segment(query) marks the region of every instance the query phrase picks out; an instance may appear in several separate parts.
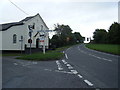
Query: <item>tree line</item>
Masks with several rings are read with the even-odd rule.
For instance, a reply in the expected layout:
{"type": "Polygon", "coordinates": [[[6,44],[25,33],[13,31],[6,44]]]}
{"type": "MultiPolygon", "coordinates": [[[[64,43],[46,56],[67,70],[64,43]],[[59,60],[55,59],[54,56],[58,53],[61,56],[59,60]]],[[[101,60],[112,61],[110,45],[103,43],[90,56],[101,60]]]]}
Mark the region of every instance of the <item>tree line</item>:
{"type": "Polygon", "coordinates": [[[93,40],[91,41],[92,43],[105,44],[120,44],[120,23],[114,22],[109,28],[107,32],[105,29],[96,29],[93,34],[93,40]]]}
{"type": "Polygon", "coordinates": [[[56,48],[64,46],[71,45],[79,43],[83,43],[84,39],[84,36],[83,38],[79,32],[76,32],[72,33],[73,30],[71,29],[69,25],[63,25],[65,24],[59,25],[60,24],[55,24],[55,30],[54,28],[55,34],[56,35],[52,35],[54,36],[50,39],[50,46],[56,48]]]}

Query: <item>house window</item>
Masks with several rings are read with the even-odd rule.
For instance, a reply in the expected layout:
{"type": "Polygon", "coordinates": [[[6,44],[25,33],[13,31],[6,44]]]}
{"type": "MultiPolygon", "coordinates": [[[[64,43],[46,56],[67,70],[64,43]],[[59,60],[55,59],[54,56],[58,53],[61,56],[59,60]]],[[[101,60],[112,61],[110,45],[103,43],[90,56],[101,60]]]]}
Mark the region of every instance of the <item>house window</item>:
{"type": "Polygon", "coordinates": [[[21,40],[23,40],[23,36],[21,36],[21,40]]]}
{"type": "Polygon", "coordinates": [[[35,23],[33,23],[33,29],[35,29],[35,23]]]}
{"type": "Polygon", "coordinates": [[[17,41],[17,35],[15,33],[13,36],[13,43],[16,43],[17,41]]]}

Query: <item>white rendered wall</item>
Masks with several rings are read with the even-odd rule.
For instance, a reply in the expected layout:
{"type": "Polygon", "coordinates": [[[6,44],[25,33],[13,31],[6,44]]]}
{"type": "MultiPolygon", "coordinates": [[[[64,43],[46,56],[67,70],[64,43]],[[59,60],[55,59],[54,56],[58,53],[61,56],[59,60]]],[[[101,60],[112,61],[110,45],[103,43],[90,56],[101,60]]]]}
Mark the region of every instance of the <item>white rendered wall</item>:
{"type": "Polygon", "coordinates": [[[18,26],[14,26],[5,31],[2,31],[2,49],[5,50],[21,50],[21,42],[18,41],[22,38],[20,37],[23,36],[23,45],[22,48],[23,46],[22,50],[24,50],[24,46],[25,40],[24,42],[25,36],[24,38],[25,34],[24,32],[25,30],[24,25],[20,25],[18,26]],[[13,35],[16,34],[17,36],[17,42],[15,43],[13,43],[13,35]]]}
{"type": "MultiPolygon", "coordinates": [[[[28,25],[33,25],[34,22],[35,24],[35,29],[33,29],[32,38],[32,46],[31,44],[32,48],[36,48],[36,39],[41,37],[39,36],[40,35],[36,33],[38,32],[36,31],[41,30],[41,24],[43,26],[43,30],[48,30],[48,29],[45,25],[44,23],[39,16],[38,14],[37,16],[31,19],[25,23],[26,27],[27,27],[27,31],[26,42],[28,42],[29,37],[28,34],[29,32],[28,25]],[[37,35],[35,38],[34,36],[37,34],[37,35]]],[[[45,46],[49,47],[47,46],[49,45],[48,42],[49,41],[48,38],[49,34],[47,32],[47,36],[45,38],[45,46]]],[[[29,43],[26,43],[28,48],[29,46],[30,48],[30,44],[29,43]]],[[[43,42],[39,42],[39,45],[43,45],[43,42]]],[[[42,34],[42,32],[39,33],[42,34]]]]}
{"type": "MultiPolygon", "coordinates": [[[[29,45],[28,40],[30,38],[28,34],[29,32],[28,25],[33,25],[34,22],[35,24],[35,29],[33,29],[32,38],[32,48],[36,48],[36,39],[40,37],[39,34],[35,37],[34,37],[39,29],[40,31],[41,29],[41,25],[43,26],[43,30],[48,30],[48,29],[38,14],[37,16],[25,22],[24,21],[24,25],[21,25],[13,26],[8,29],[4,31],[0,31],[0,37],[1,35],[2,33],[2,39],[0,38],[0,42],[2,42],[2,46],[0,44],[0,48],[1,46],[3,51],[4,50],[21,50],[21,42],[18,41],[22,38],[20,37],[23,36],[23,42],[22,49],[23,51],[25,47],[24,47],[26,43],[27,47],[30,47],[30,43],[29,45]],[[14,45],[13,40],[13,35],[16,34],[17,36],[17,41],[14,45]]],[[[49,40],[48,38],[49,34],[47,32],[47,35],[45,39],[45,46],[49,47],[48,46],[49,44],[49,40]]],[[[43,45],[43,42],[39,42],[39,45],[43,45]]]]}

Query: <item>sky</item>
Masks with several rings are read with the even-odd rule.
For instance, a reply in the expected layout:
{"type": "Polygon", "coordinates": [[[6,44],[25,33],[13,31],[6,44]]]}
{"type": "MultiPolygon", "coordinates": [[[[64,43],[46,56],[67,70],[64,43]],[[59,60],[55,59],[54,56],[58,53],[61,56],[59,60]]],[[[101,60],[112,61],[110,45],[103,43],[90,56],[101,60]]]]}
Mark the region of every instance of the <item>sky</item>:
{"type": "MultiPolygon", "coordinates": [[[[59,24],[69,25],[73,31],[74,32],[80,32],[82,36],[87,37],[92,37],[95,30],[96,29],[104,29],[108,30],[111,24],[115,22],[118,22],[118,1],[120,0],[9,0],[2,0],[0,4],[0,24],[14,22],[20,21],[26,17],[32,16],[37,14],[38,13],[39,13],[51,31],[52,30],[54,29],[54,24],[60,23],[59,24]],[[10,1],[11,1],[27,13],[27,14],[24,13],[14,6],[10,1]]],[[[52,34],[52,32],[50,36],[54,35],[52,34]]]]}

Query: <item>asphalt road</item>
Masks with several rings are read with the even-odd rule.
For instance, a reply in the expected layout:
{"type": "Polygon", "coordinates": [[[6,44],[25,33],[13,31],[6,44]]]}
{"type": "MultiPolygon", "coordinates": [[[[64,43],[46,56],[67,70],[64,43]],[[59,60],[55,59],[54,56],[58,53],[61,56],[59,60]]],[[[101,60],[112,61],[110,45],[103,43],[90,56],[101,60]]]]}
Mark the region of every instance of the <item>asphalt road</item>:
{"type": "Polygon", "coordinates": [[[120,56],[114,55],[98,52],[85,48],[83,44],[81,45],[79,45],[69,48],[65,51],[62,52],[66,55],[65,56],[64,58],[60,60],[50,61],[28,61],[13,59],[16,57],[3,57],[2,60],[2,69],[3,74],[2,81],[2,87],[5,88],[117,88],[118,86],[118,57],[120,56]]]}
{"type": "Polygon", "coordinates": [[[91,50],[86,48],[85,47],[83,43],[82,45],[73,47],[69,49],[65,52],[67,54],[69,63],[73,64],[76,69],[84,78],[88,80],[93,84],[94,84],[95,87],[102,88],[118,88],[118,58],[120,58],[119,56],[105,53],[96,51],[95,50],[91,50]]]}

